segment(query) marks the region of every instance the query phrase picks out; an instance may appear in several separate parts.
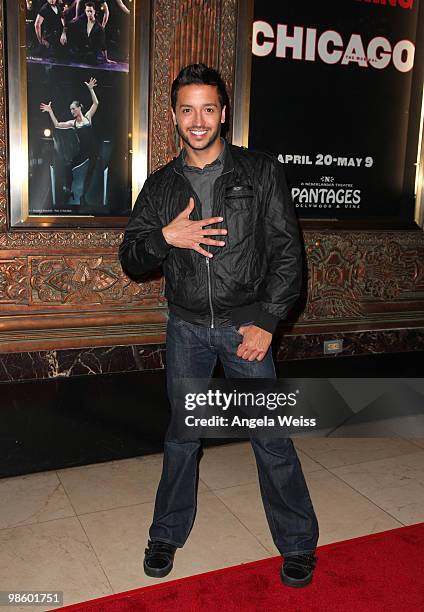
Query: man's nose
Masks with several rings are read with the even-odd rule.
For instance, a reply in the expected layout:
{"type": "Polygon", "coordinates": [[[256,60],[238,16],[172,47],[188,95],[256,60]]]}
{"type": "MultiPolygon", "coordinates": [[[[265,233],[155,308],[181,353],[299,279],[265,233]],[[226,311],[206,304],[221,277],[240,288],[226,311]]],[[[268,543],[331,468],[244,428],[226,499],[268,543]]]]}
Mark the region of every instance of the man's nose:
{"type": "Polygon", "coordinates": [[[201,126],[202,124],[202,115],[200,110],[194,111],[195,125],[197,126],[201,126]]]}

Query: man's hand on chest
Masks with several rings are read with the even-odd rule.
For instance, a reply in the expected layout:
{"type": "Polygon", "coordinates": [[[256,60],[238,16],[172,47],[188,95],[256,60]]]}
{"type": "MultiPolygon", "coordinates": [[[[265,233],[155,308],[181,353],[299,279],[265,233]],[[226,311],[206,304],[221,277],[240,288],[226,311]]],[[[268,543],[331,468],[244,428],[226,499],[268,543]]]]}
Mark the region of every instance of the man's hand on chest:
{"type": "Polygon", "coordinates": [[[162,230],[163,235],[167,243],[175,247],[180,248],[192,249],[207,257],[214,256],[199,245],[202,244],[216,246],[225,246],[225,242],[216,240],[208,237],[214,235],[227,235],[227,229],[203,229],[205,226],[223,221],[223,217],[215,217],[204,219],[197,221],[192,221],[189,217],[194,208],[194,199],[190,198],[188,206],[164,228],[162,230]]]}

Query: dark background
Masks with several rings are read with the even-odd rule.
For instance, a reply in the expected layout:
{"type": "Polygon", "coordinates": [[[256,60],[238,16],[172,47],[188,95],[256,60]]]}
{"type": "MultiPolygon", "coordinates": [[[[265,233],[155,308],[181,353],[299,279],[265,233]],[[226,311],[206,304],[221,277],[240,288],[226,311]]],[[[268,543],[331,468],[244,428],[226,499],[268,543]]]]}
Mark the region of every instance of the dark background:
{"type": "MultiPolygon", "coordinates": [[[[282,153],[309,154],[313,160],[317,153],[360,157],[373,156],[375,165],[369,169],[323,166],[284,165],[290,186],[299,186],[302,181],[319,181],[322,175],[332,175],[337,183],[353,183],[353,188],[362,190],[361,209],[353,209],[298,209],[299,216],[326,218],[402,217],[405,221],[413,219],[414,195],[413,172],[406,182],[405,163],[413,71],[401,73],[390,63],[386,69],[362,68],[356,63],[327,65],[317,56],[316,62],[293,60],[289,48],[286,59],[275,57],[275,49],[265,57],[252,56],[252,72],[249,146],[277,154],[282,153]]],[[[330,0],[287,2],[274,2],[267,0],[255,0],[254,21],[263,20],[272,25],[276,36],[278,23],[289,25],[289,36],[294,25],[306,27],[318,28],[317,37],[326,30],[334,30],[340,33],[346,47],[352,33],[360,34],[366,49],[370,40],[378,36],[385,36],[393,47],[399,40],[408,39],[414,42],[416,38],[419,1],[415,0],[413,10],[349,0],[330,0]]],[[[419,125],[417,121],[414,130],[418,133],[419,125]]]]}

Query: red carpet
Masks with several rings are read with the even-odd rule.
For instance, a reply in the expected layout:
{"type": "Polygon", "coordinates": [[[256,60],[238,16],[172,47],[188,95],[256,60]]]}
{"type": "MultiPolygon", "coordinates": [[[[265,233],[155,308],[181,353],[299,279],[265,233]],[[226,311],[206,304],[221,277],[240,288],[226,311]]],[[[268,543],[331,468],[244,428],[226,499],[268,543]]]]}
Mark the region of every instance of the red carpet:
{"type": "Polygon", "coordinates": [[[414,525],[320,547],[317,554],[319,560],[312,584],[303,589],[286,588],[280,581],[279,574],[281,559],[276,557],[138,589],[62,608],[68,612],[219,612],[248,611],[321,612],[413,612],[424,611],[424,523],[414,525]]]}

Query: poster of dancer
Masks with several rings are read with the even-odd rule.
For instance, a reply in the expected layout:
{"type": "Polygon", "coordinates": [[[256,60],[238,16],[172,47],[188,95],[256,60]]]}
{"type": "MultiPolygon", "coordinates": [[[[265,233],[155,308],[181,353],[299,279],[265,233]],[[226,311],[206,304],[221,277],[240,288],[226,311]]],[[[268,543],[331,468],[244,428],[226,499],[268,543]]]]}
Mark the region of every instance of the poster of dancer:
{"type": "MultiPolygon", "coordinates": [[[[26,151],[27,173],[25,211],[35,222],[42,217],[79,217],[83,224],[84,218],[125,218],[130,214],[132,202],[133,123],[132,74],[134,70],[133,49],[135,0],[27,0],[21,3],[7,2],[8,32],[18,24],[19,37],[21,82],[20,99],[25,98],[22,110],[26,132],[22,134],[21,151],[26,151]]],[[[9,54],[13,43],[9,42],[9,54]]]]}
{"type": "Polygon", "coordinates": [[[123,2],[76,0],[67,4],[60,0],[48,0],[44,3],[28,0],[26,20],[28,35],[26,49],[28,97],[29,191],[29,213],[45,215],[128,215],[131,208],[130,188],[129,93],[129,47],[130,29],[129,10],[123,2]]]}

